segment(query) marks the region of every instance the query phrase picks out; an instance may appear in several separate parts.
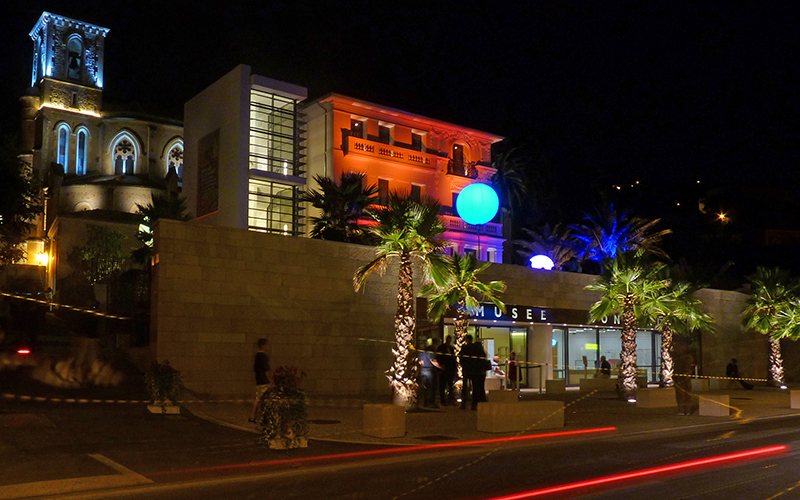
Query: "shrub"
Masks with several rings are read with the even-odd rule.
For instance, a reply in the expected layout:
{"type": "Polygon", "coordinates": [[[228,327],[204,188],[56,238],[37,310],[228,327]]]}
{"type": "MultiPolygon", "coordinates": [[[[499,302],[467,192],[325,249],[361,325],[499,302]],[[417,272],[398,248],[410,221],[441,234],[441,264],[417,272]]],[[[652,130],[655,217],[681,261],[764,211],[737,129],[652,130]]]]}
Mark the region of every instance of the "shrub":
{"type": "Polygon", "coordinates": [[[309,430],[307,408],[307,400],[305,392],[299,388],[299,384],[306,375],[302,372],[298,373],[295,367],[288,366],[276,368],[274,375],[274,385],[266,390],[260,401],[256,422],[261,426],[260,442],[268,445],[273,440],[282,440],[285,448],[295,448],[301,446],[301,439],[307,438],[309,430]]]}
{"type": "Polygon", "coordinates": [[[180,397],[182,388],[182,384],[180,372],[170,366],[168,360],[163,363],[154,362],[145,374],[145,383],[151,398],[155,404],[166,405],[168,401],[176,404],[180,397]]]}

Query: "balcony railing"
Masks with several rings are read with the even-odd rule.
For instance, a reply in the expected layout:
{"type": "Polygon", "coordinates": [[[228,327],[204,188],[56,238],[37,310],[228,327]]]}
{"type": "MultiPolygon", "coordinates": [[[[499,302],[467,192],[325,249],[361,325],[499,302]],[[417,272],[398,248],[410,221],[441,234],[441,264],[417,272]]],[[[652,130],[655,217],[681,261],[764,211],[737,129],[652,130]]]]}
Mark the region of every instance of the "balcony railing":
{"type": "Polygon", "coordinates": [[[460,176],[475,179],[478,177],[478,172],[474,162],[457,162],[452,159],[449,159],[447,167],[447,174],[460,176]]]}
{"type": "Polygon", "coordinates": [[[388,158],[408,163],[417,164],[421,166],[430,166],[432,163],[430,154],[382,143],[378,143],[357,137],[351,136],[347,138],[350,151],[357,152],[381,158],[388,158]]]}
{"type": "Polygon", "coordinates": [[[490,222],[479,226],[477,225],[468,224],[457,216],[443,215],[442,218],[446,229],[490,236],[502,237],[502,224],[498,223],[490,222]]]}

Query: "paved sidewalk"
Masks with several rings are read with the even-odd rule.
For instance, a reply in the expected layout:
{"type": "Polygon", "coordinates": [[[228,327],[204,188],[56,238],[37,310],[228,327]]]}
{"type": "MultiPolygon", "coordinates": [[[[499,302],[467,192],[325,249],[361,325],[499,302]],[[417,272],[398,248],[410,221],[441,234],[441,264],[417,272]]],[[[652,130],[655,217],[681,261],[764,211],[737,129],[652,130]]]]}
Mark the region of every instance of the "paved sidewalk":
{"type": "MultiPolygon", "coordinates": [[[[731,406],[741,411],[737,419],[733,410],[730,417],[707,417],[698,415],[697,411],[688,417],[677,413],[677,406],[666,408],[638,408],[633,404],[618,400],[613,393],[596,393],[589,395],[572,390],[562,395],[540,395],[534,390],[522,390],[521,400],[553,399],[565,402],[565,430],[576,430],[603,427],[616,427],[618,433],[632,433],[665,430],[754,419],[800,415],[800,410],[790,409],[790,391],[758,386],[755,390],[729,390],[698,393],[700,397],[710,394],[729,394],[731,406]]],[[[399,438],[376,438],[361,434],[362,418],[362,403],[350,401],[338,404],[334,401],[312,401],[309,408],[310,439],[320,440],[390,445],[419,445],[489,439],[516,435],[521,433],[487,433],[477,431],[477,412],[452,406],[435,409],[421,409],[406,413],[406,436],[399,438]]],[[[183,408],[198,416],[231,427],[256,433],[256,427],[247,421],[253,405],[243,403],[186,403],[183,408]]],[[[535,434],[549,431],[522,432],[522,434],[535,434]]]]}

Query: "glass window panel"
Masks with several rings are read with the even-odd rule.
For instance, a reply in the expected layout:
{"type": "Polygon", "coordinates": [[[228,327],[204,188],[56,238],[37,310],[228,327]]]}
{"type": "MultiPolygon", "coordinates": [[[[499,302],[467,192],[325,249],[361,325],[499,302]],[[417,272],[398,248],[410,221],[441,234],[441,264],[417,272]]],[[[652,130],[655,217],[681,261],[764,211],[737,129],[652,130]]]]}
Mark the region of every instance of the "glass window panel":
{"type": "Polygon", "coordinates": [[[598,357],[597,332],[595,328],[584,328],[577,327],[568,329],[568,350],[570,358],[568,361],[570,366],[570,384],[579,384],[580,379],[594,373],[595,368],[598,357]],[[584,355],[587,359],[587,365],[584,365],[583,360],[584,355]],[[586,367],[588,367],[588,374],[586,367]]]}
{"type": "Polygon", "coordinates": [[[552,335],[552,356],[553,378],[558,379],[562,379],[566,377],[565,356],[565,344],[564,342],[565,330],[560,328],[553,328],[552,335]]]}
{"type": "Polygon", "coordinates": [[[606,356],[606,358],[612,366],[612,377],[616,376],[618,368],[617,367],[620,359],[621,349],[621,332],[617,329],[600,329],[600,356],[606,356]]]}
{"type": "Polygon", "coordinates": [[[653,361],[653,345],[652,332],[650,331],[639,330],[636,335],[637,349],[637,361],[638,369],[640,374],[647,374],[648,380],[652,380],[652,375],[655,367],[653,361]]]}

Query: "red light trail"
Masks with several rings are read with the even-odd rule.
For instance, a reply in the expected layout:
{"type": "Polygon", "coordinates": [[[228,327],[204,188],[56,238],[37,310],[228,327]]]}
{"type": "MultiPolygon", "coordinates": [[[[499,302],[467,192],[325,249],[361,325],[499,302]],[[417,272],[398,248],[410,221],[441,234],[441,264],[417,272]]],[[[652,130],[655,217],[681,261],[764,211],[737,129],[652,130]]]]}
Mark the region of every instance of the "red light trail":
{"type": "Polygon", "coordinates": [[[549,494],[562,492],[643,477],[669,472],[684,470],[711,464],[720,464],[738,459],[759,458],[784,453],[789,447],[784,445],[779,445],[712,457],[626,473],[561,485],[505,496],[489,499],[493,500],[521,500],[549,494]]]}
{"type": "Polygon", "coordinates": [[[416,451],[420,451],[476,445],[482,445],[559,437],[565,437],[616,431],[616,427],[597,428],[571,431],[554,432],[543,434],[508,437],[482,440],[466,441],[419,446],[383,449],[366,451],[288,459],[209,467],[181,470],[157,472],[151,475],[203,472],[217,470],[226,470],[286,464],[362,457],[380,455],[406,453],[416,451]]]}

